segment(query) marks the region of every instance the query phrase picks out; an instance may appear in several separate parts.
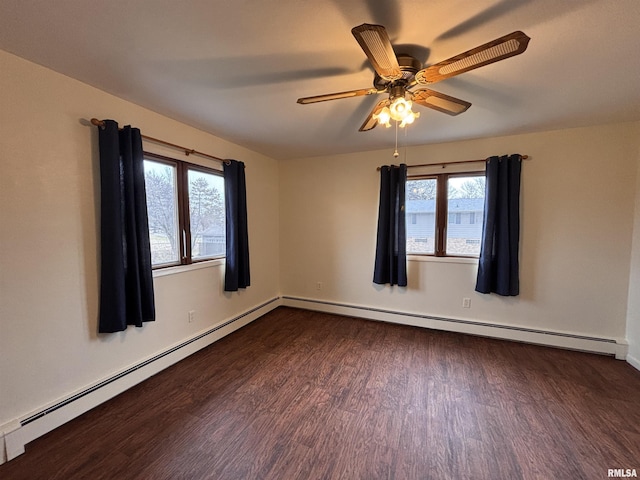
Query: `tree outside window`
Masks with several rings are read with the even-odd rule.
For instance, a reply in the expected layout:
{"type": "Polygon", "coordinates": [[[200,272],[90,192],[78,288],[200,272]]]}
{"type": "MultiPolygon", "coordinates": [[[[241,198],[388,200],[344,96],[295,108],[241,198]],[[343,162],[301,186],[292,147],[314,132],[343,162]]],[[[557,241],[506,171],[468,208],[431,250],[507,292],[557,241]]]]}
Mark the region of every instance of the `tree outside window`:
{"type": "Polygon", "coordinates": [[[412,222],[407,222],[407,253],[440,256],[479,256],[484,205],[485,178],[483,173],[470,173],[468,174],[441,174],[408,179],[406,187],[406,212],[412,222]]]}
{"type": "Polygon", "coordinates": [[[144,164],[152,262],[154,268],[180,264],[188,264],[196,261],[225,256],[225,240],[224,180],[220,172],[214,170],[161,156],[146,154],[144,164]]]}

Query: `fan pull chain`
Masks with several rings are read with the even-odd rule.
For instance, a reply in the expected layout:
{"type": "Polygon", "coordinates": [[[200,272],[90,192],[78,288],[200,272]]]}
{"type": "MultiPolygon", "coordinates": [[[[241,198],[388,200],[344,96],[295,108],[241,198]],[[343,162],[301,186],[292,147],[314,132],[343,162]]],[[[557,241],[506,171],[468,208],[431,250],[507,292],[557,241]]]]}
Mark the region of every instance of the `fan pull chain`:
{"type": "Polygon", "coordinates": [[[395,149],[393,155],[394,158],[398,158],[399,157],[398,146],[398,121],[396,121],[395,124],[395,149]]]}

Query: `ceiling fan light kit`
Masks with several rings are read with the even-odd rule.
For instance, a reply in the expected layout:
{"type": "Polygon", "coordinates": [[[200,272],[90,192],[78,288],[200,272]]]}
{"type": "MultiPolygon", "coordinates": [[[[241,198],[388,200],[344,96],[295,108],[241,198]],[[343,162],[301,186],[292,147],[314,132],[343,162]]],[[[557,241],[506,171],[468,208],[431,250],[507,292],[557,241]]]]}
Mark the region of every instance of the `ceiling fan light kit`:
{"type": "Polygon", "coordinates": [[[429,85],[483,66],[521,54],[526,50],[530,38],[521,31],[514,32],[435,64],[425,67],[415,58],[406,54],[395,54],[384,26],[364,23],[352,29],[352,33],[368,58],[375,71],[373,88],[348,91],[301,98],[296,101],[301,104],[307,104],[359,96],[387,93],[388,98],[379,102],[366,118],[359,131],[369,131],[379,124],[391,127],[390,120],[396,121],[396,126],[404,127],[420,116],[420,112],[412,112],[413,103],[453,116],[463,113],[472,105],[468,102],[427,88],[413,88],[420,85],[429,85]]]}

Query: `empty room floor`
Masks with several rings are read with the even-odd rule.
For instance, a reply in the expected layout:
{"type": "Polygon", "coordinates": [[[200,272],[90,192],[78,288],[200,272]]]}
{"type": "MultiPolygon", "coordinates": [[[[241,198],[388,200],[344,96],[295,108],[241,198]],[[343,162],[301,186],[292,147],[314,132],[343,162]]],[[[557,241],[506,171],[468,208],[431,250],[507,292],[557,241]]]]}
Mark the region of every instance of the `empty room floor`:
{"type": "Polygon", "coordinates": [[[640,373],[624,362],[603,356],[281,307],[28,445],[25,454],[0,466],[1,479],[268,479],[399,479],[604,479],[611,468],[640,469],[640,373]]]}

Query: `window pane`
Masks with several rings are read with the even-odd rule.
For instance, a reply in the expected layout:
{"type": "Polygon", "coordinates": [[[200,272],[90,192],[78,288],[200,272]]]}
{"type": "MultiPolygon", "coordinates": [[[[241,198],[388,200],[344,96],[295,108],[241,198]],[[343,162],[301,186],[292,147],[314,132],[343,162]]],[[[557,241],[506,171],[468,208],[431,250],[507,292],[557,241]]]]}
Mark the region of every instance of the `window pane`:
{"type": "Polygon", "coordinates": [[[164,264],[180,262],[179,251],[178,220],[176,179],[177,171],[176,166],[144,159],[145,181],[152,261],[153,266],[164,264]]]}
{"type": "Polygon", "coordinates": [[[478,256],[480,252],[480,247],[482,232],[482,221],[484,208],[485,176],[451,176],[448,181],[448,205],[449,221],[447,227],[446,251],[447,255],[463,255],[478,256]]]}
{"type": "Polygon", "coordinates": [[[407,253],[428,254],[434,254],[435,250],[435,225],[436,203],[436,179],[422,179],[418,180],[408,180],[406,186],[406,215],[409,220],[406,225],[407,245],[407,253]]]}
{"type": "Polygon", "coordinates": [[[217,256],[224,256],[226,251],[225,242],[226,233],[225,226],[224,181],[223,176],[190,169],[188,171],[189,195],[190,229],[191,235],[192,259],[198,259],[209,258],[217,256]]]}

